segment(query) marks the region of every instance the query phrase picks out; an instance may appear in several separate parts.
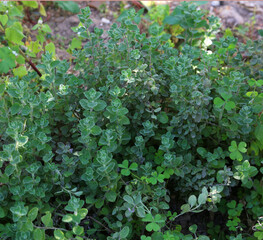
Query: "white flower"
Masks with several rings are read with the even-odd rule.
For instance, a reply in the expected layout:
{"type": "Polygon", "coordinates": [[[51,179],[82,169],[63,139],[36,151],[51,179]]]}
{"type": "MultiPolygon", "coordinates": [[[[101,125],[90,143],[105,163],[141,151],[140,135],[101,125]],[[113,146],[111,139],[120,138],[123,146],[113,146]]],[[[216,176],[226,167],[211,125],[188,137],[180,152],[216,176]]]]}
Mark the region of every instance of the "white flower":
{"type": "Polygon", "coordinates": [[[211,39],[208,37],[206,37],[204,41],[204,45],[207,47],[211,45],[212,43],[211,39]]]}
{"type": "Polygon", "coordinates": [[[11,52],[16,56],[18,56],[17,52],[13,51],[11,52]]]}

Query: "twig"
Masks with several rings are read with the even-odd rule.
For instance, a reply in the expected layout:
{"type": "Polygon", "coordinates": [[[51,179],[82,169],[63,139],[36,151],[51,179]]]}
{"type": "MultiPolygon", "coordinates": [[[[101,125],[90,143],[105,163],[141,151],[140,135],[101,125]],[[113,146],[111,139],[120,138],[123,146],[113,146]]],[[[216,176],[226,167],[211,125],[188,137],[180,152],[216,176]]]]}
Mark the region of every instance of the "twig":
{"type": "Polygon", "coordinates": [[[46,229],[46,230],[50,229],[51,230],[56,230],[67,231],[69,231],[63,228],[49,227],[42,227],[34,225],[34,227],[41,229],[46,229]]]}
{"type": "Polygon", "coordinates": [[[111,233],[113,231],[107,227],[100,222],[94,218],[90,216],[86,216],[97,223],[103,227],[109,232],[111,233]]]}
{"type": "Polygon", "coordinates": [[[36,64],[32,63],[32,61],[27,57],[23,51],[19,48],[19,51],[20,53],[30,65],[37,73],[41,78],[42,75],[35,65],[36,64]]]}

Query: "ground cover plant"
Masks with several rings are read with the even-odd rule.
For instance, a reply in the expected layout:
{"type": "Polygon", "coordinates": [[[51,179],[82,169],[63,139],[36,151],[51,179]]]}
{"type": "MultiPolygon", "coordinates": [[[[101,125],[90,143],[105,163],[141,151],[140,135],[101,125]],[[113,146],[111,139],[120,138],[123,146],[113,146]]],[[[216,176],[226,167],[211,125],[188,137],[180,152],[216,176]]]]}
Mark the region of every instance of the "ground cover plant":
{"type": "Polygon", "coordinates": [[[143,12],[130,9],[124,12],[112,26],[105,42],[101,37],[103,30],[96,28],[92,32],[88,30],[92,23],[89,8],[82,9],[79,16],[80,24],[74,29],[78,36],[75,41],[85,41],[84,47],[71,48],[75,60],[71,62],[56,59],[54,45],[43,46],[48,28],[40,20],[35,27],[40,37],[25,47],[23,30],[16,17],[5,12],[1,17],[0,71],[2,75],[0,85],[0,136],[0,239],[133,239],[149,240],[170,239],[263,239],[262,219],[263,213],[262,168],[263,128],[262,118],[263,96],[262,40],[239,43],[228,29],[219,40],[212,33],[215,29],[214,18],[204,19],[204,15],[193,4],[183,3],[176,11],[181,17],[187,12],[187,24],[180,26],[182,43],[176,49],[162,26],[155,23],[150,26],[148,34],[140,33],[138,26],[143,12]],[[36,51],[43,52],[41,60],[36,66],[24,65],[27,56],[35,57],[36,51]],[[181,221],[185,216],[189,218],[189,222],[181,221]],[[196,25],[196,29],[188,28],[196,25]]]}

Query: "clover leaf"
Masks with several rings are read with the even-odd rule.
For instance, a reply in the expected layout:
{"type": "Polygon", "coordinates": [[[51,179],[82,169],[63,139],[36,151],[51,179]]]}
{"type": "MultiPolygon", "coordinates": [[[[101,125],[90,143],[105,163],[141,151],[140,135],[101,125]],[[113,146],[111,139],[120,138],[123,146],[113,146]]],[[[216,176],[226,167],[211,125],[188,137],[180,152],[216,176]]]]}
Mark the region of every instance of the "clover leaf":
{"type": "Polygon", "coordinates": [[[231,101],[228,100],[232,97],[232,94],[231,94],[224,92],[220,92],[220,94],[222,98],[218,97],[217,96],[214,100],[214,104],[216,108],[220,108],[220,107],[224,106],[225,109],[229,111],[230,110],[234,109],[236,107],[235,102],[231,101]]]}
{"type": "Polygon", "coordinates": [[[159,231],[161,227],[160,225],[165,222],[165,221],[161,215],[160,214],[156,214],[154,217],[153,215],[148,213],[142,220],[142,221],[147,222],[151,222],[146,225],[146,230],[150,232],[153,231],[159,231]]]}
{"type": "Polygon", "coordinates": [[[231,144],[231,146],[229,148],[230,153],[230,157],[233,161],[234,160],[242,161],[243,157],[241,153],[245,153],[247,151],[246,146],[248,145],[244,142],[241,142],[237,145],[236,141],[232,141],[231,144]]]}
{"type": "Polygon", "coordinates": [[[121,170],[121,174],[125,176],[129,176],[131,174],[131,170],[134,171],[136,171],[138,167],[138,164],[136,163],[132,163],[129,167],[129,161],[127,160],[125,160],[121,163],[123,164],[118,164],[119,167],[124,169],[121,170]]]}

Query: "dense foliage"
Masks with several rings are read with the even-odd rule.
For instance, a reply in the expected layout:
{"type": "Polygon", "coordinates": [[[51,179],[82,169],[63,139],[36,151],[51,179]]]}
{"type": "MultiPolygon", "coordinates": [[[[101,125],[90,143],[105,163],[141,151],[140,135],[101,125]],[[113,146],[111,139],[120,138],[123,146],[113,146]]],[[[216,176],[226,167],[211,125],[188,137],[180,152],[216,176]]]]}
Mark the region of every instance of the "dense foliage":
{"type": "Polygon", "coordinates": [[[120,16],[118,24],[114,23],[109,31],[107,41],[101,38],[103,31],[97,28],[91,33],[88,28],[92,23],[89,8],[81,9],[80,24],[75,30],[79,36],[75,40],[86,42],[80,50],[73,49],[74,63],[56,60],[54,46],[43,48],[44,36],[50,30],[40,21],[35,28],[39,33],[39,38],[25,49],[34,58],[34,51],[43,51],[42,60],[37,66],[41,73],[41,78],[36,72],[25,67],[23,58],[18,59],[24,35],[19,23],[10,16],[0,18],[3,42],[0,46],[0,70],[2,74],[0,85],[0,121],[1,125],[0,160],[0,239],[139,239],[143,240],[158,239],[237,239],[263,239],[262,221],[263,209],[262,173],[263,125],[262,119],[263,97],[262,40],[240,44],[228,29],[221,39],[214,39],[215,18],[206,19],[194,5],[183,3],[170,17],[188,14],[186,23],[180,27],[182,42],[178,49],[174,48],[162,25],[154,24],[149,27],[149,36],[139,32],[140,12],[136,13],[132,8],[120,16]],[[189,216],[189,223],[181,223],[184,216],[189,216]],[[8,71],[14,67],[13,76],[8,71]]]}

